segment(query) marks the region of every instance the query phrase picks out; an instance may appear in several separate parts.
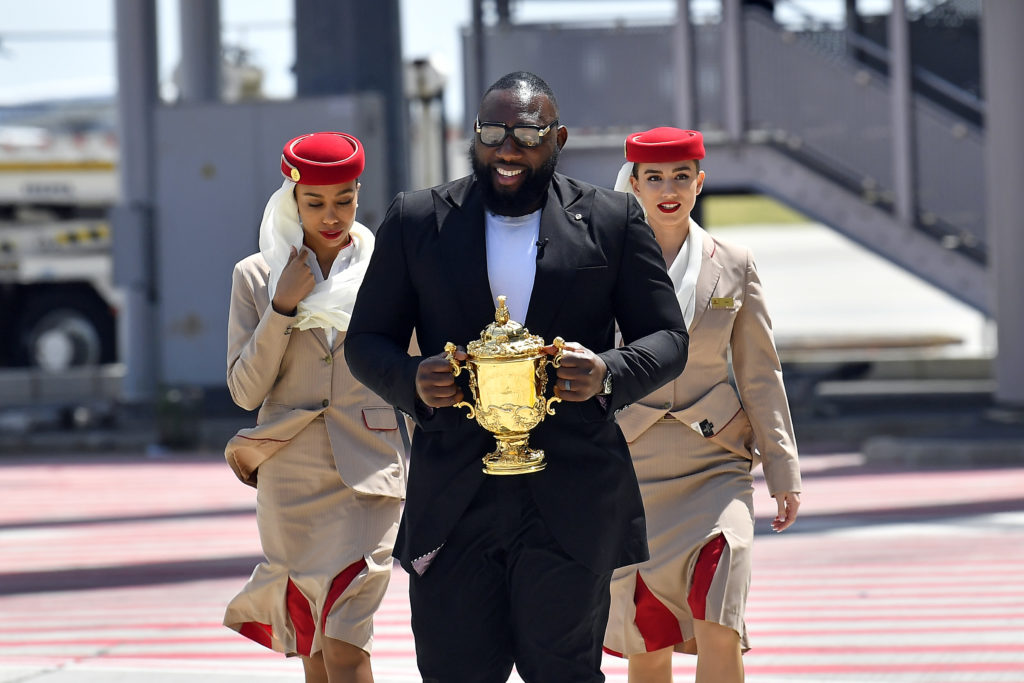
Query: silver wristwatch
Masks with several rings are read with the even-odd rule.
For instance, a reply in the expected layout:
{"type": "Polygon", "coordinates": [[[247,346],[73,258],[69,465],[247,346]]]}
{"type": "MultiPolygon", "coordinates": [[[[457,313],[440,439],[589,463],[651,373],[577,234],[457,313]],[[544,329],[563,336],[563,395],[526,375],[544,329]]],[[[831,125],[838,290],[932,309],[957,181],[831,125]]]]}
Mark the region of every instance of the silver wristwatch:
{"type": "Polygon", "coordinates": [[[602,383],[602,390],[597,394],[601,396],[606,396],[612,394],[612,373],[609,368],[606,373],[602,383]]]}

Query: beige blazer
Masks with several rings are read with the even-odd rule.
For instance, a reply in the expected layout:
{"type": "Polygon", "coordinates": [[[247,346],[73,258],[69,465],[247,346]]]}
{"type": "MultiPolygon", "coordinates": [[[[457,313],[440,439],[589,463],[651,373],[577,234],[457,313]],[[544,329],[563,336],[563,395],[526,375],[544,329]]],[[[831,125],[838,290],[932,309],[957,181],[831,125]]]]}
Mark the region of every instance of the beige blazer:
{"type": "Polygon", "coordinates": [[[695,314],[690,326],[689,356],[684,371],[675,380],[620,411],[616,418],[628,442],[632,442],[663,417],[673,417],[727,450],[761,462],[771,495],[801,490],[797,449],[779,360],[761,285],[750,250],[713,238],[704,241],[701,268],[696,285],[695,314]],[[730,382],[730,350],[732,368],[738,393],[730,382]]]}
{"type": "Polygon", "coordinates": [[[240,480],[254,486],[258,467],[319,416],[323,415],[338,473],[347,485],[358,492],[400,498],[405,495],[406,465],[395,410],[378,396],[354,379],[343,356],[344,332],[338,332],[332,349],[323,329],[292,330],[293,317],[279,314],[271,307],[268,291],[269,267],[261,254],[255,254],[237,263],[233,271],[228,333],[227,384],[234,402],[248,410],[258,409],[257,426],[240,430],[229,442],[224,455],[240,480]]]}

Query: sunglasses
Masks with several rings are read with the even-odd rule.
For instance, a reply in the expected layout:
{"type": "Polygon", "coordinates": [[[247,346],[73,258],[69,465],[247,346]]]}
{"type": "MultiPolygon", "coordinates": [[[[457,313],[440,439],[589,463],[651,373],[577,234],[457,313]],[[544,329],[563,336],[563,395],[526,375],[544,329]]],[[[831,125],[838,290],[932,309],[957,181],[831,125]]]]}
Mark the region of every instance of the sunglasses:
{"type": "Polygon", "coordinates": [[[482,123],[476,118],[475,131],[483,145],[491,147],[497,147],[503,144],[506,138],[511,134],[515,143],[522,147],[531,148],[539,146],[543,141],[543,137],[550,132],[558,123],[557,119],[543,127],[531,125],[518,125],[510,127],[502,123],[488,122],[482,123]]]}

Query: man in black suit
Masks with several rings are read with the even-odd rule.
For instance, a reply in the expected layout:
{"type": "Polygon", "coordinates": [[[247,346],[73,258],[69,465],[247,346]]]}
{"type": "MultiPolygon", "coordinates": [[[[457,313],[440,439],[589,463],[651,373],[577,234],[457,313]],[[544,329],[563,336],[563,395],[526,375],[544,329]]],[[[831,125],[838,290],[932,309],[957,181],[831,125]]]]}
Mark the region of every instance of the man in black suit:
{"type": "Polygon", "coordinates": [[[676,377],[685,365],[688,335],[659,249],[635,199],[555,174],[558,153],[567,140],[550,87],[533,73],[517,72],[499,79],[482,97],[471,154],[474,175],[431,189],[397,195],[384,218],[346,337],[346,356],[355,377],[415,419],[408,492],[395,554],[410,574],[410,596],[418,665],[424,680],[451,683],[506,681],[514,664],[523,680],[561,682],[604,681],[600,666],[611,570],[647,558],[643,507],[626,443],[613,419],[614,411],[676,377]],[[452,406],[469,395],[464,372],[456,379],[442,351],[447,340],[465,345],[494,320],[497,295],[507,295],[513,319],[550,342],[557,335],[569,340],[553,390],[564,402],[531,433],[530,445],[546,451],[547,468],[515,477],[483,474],[481,458],[494,447],[494,436],[452,406]],[[413,330],[424,356],[410,357],[406,351],[413,330]],[[613,346],[616,321],[626,345],[613,346]]]}

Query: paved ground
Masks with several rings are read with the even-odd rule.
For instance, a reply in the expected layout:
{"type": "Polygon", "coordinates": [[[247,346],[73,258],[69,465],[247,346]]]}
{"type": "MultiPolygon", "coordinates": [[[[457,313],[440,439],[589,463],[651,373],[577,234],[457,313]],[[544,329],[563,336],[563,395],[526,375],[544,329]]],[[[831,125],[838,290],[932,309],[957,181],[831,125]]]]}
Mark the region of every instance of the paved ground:
{"type": "MultiPolygon", "coordinates": [[[[218,454],[101,457],[91,456],[4,456],[0,466],[0,682],[63,683],[301,681],[300,665],[256,646],[220,625],[222,609],[259,559],[251,489],[238,484],[218,454]]],[[[748,621],[754,648],[745,658],[750,683],[831,681],[933,683],[1024,682],[1024,466],[919,470],[868,463],[857,454],[804,456],[806,478],[803,512],[796,527],[778,536],[767,531],[773,509],[762,488],[757,494],[759,535],[748,621]]],[[[404,572],[397,570],[377,625],[374,659],[377,683],[416,681],[404,572]]],[[[676,681],[692,680],[693,658],[676,656],[676,681]]],[[[609,681],[625,681],[623,662],[609,657],[605,667],[609,681]]]]}

